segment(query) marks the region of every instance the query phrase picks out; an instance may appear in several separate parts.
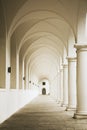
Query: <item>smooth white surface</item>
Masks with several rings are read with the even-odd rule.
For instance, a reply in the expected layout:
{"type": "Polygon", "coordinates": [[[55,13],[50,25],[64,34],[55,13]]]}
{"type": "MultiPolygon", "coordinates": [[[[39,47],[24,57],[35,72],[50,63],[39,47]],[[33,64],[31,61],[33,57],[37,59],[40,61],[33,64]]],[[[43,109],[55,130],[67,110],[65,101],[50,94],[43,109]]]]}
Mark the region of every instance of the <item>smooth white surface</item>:
{"type": "Polygon", "coordinates": [[[38,91],[36,90],[24,90],[26,91],[20,90],[21,91],[15,90],[9,90],[9,91],[2,89],[4,90],[0,90],[0,114],[1,112],[0,117],[0,123],[7,119],[8,118],[14,113],[24,106],[24,105],[28,103],[38,95],[38,91]]]}
{"type": "Polygon", "coordinates": [[[63,65],[63,105],[66,106],[68,105],[68,65],[63,65]]]}
{"type": "Polygon", "coordinates": [[[78,45],[76,46],[77,50],[77,110],[75,114],[76,117],[76,114],[78,119],[78,114],[80,116],[84,115],[87,116],[87,46],[85,45],[86,46],[82,45],[78,45]]]}
{"type": "Polygon", "coordinates": [[[70,110],[71,109],[75,109],[76,107],[76,59],[74,58],[68,58],[68,109],[70,110]]]}

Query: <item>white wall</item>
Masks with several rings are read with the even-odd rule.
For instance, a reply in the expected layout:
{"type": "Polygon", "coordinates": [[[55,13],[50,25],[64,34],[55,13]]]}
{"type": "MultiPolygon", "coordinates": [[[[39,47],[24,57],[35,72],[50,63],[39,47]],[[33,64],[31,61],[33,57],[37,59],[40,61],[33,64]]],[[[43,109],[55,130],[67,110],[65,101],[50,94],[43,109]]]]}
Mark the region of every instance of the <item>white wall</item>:
{"type": "Polygon", "coordinates": [[[8,90],[8,91],[3,89],[1,90],[0,91],[0,123],[1,123],[13,114],[18,110],[24,106],[24,105],[28,103],[37,96],[38,96],[38,91],[36,90],[23,90],[25,91],[21,90],[8,90]]]}
{"type": "Polygon", "coordinates": [[[50,87],[49,89],[50,85],[49,87],[49,81],[45,79],[44,79],[40,81],[39,84],[39,94],[42,94],[42,89],[45,88],[46,90],[46,94],[49,94],[50,92],[50,87]],[[44,82],[47,84],[45,85],[41,84],[44,82]]]}

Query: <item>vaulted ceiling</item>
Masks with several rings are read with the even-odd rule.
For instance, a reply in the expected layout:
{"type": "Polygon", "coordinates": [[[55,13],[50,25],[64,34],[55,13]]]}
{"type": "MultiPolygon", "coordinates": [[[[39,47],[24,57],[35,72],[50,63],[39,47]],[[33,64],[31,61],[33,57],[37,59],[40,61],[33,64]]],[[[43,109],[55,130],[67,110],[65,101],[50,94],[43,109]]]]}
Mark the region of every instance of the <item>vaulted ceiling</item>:
{"type": "Polygon", "coordinates": [[[81,0],[1,0],[3,9],[4,11],[4,15],[6,22],[7,39],[11,40],[11,44],[16,44],[17,50],[20,56],[19,58],[25,60],[25,62],[38,77],[38,78],[45,77],[51,80],[58,72],[58,68],[60,63],[60,59],[62,59],[64,54],[64,49],[65,49],[67,53],[68,42],[69,38],[73,36],[76,41],[77,35],[77,29],[78,13],[79,1],[81,0]]]}

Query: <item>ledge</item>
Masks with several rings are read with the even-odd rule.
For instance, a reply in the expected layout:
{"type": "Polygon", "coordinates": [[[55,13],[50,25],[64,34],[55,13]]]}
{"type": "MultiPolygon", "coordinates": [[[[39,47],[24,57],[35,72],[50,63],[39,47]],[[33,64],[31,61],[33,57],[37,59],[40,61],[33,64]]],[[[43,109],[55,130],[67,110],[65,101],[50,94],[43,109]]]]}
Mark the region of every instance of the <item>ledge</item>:
{"type": "Polygon", "coordinates": [[[67,60],[70,61],[74,62],[78,59],[75,57],[68,57],[67,55],[67,60]]]}
{"type": "Polygon", "coordinates": [[[85,44],[81,45],[83,44],[75,44],[74,47],[78,50],[87,51],[87,45],[85,44]]]}

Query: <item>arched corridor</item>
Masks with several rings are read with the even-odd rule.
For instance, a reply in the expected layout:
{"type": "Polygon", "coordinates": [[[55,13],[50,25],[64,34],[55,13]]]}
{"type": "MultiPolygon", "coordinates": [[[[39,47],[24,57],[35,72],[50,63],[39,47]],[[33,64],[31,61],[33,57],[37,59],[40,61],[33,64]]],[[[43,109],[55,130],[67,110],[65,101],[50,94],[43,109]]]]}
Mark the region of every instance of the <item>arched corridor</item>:
{"type": "Polygon", "coordinates": [[[68,112],[69,111],[73,112],[73,117],[76,119],[83,118],[81,119],[87,118],[87,0],[0,0],[0,124],[7,119],[24,106],[38,96],[43,94],[44,98],[50,96],[57,102],[61,109],[65,108],[68,112]]]}

